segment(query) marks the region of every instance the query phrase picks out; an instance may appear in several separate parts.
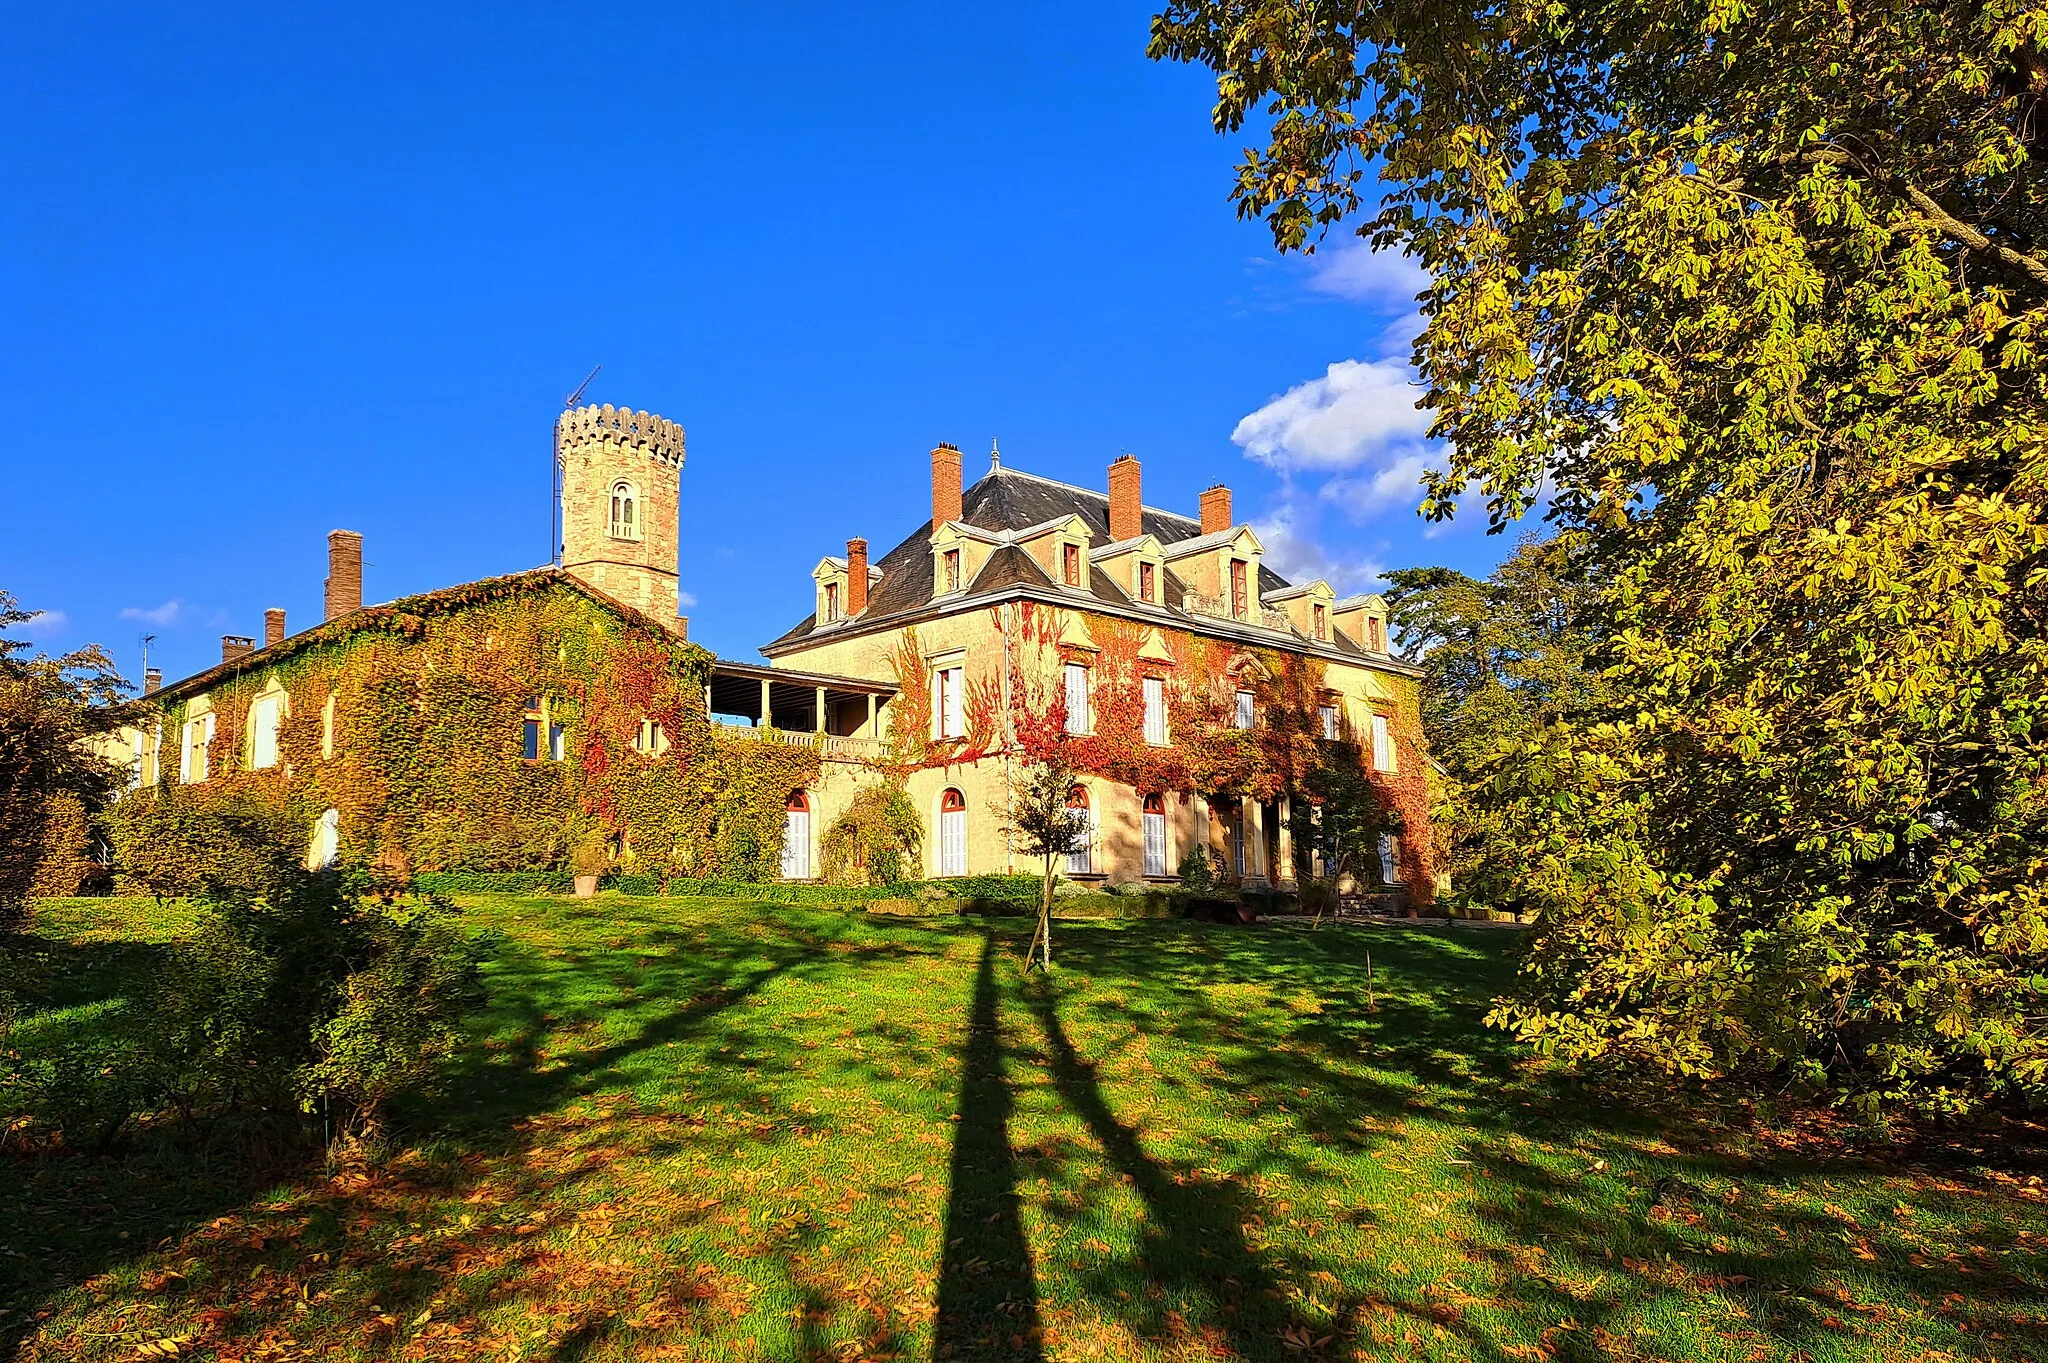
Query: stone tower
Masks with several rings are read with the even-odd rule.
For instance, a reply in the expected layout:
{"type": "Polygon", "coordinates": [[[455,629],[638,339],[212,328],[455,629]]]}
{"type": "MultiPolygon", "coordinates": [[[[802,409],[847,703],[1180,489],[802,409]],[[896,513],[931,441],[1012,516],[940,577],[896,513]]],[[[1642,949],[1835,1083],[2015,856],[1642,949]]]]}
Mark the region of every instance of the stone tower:
{"type": "Polygon", "coordinates": [[[560,467],[563,569],[600,590],[682,632],[687,628],[678,618],[678,519],[680,474],[685,456],[684,428],[659,416],[606,405],[565,410],[555,425],[556,456],[560,467]]]}

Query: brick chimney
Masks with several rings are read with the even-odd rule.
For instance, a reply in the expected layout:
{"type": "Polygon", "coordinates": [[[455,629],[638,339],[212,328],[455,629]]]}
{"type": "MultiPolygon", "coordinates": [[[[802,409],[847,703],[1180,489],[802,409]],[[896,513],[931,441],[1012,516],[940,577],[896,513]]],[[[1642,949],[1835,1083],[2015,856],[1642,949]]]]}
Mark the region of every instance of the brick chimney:
{"type": "Polygon", "coordinates": [[[846,606],[846,613],[850,616],[859,614],[866,607],[869,582],[868,545],[864,538],[857,537],[848,540],[846,547],[846,557],[848,565],[848,582],[846,606]]]}
{"type": "Polygon", "coordinates": [[[1115,543],[1142,535],[1142,507],[1140,462],[1127,452],[1110,464],[1108,469],[1109,507],[1109,538],[1115,543]]]}
{"type": "Polygon", "coordinates": [[[1201,532],[1205,535],[1227,530],[1233,526],[1231,492],[1225,485],[1217,484],[1202,493],[1199,500],[1201,532]]]}
{"type": "Polygon", "coordinates": [[[943,442],[931,452],[932,468],[932,523],[934,529],[945,522],[961,520],[962,515],[962,454],[953,444],[943,442]]]}
{"type": "Polygon", "coordinates": [[[286,639],[286,610],[273,607],[265,611],[264,648],[274,647],[286,639]]]}
{"type": "Polygon", "coordinates": [[[160,668],[150,667],[145,669],[143,687],[143,696],[155,695],[162,687],[162,672],[160,668]]]}
{"type": "Polygon", "coordinates": [[[325,585],[325,619],[332,620],[359,610],[362,605],[362,535],[353,531],[335,530],[328,537],[329,570],[325,585]]]}
{"type": "Polygon", "coordinates": [[[254,639],[248,636],[223,635],[221,642],[221,663],[227,663],[245,657],[254,652],[255,648],[254,639]]]}

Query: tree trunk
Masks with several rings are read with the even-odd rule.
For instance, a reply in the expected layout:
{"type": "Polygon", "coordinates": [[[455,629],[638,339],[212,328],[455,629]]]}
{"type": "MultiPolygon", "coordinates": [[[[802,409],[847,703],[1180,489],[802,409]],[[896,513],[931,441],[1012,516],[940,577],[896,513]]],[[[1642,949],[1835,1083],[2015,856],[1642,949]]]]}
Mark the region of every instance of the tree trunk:
{"type": "Polygon", "coordinates": [[[1051,967],[1050,914],[1052,903],[1055,878],[1053,857],[1047,856],[1045,864],[1040,911],[1040,932],[1043,942],[1042,968],[1048,971],[1051,967]]]}

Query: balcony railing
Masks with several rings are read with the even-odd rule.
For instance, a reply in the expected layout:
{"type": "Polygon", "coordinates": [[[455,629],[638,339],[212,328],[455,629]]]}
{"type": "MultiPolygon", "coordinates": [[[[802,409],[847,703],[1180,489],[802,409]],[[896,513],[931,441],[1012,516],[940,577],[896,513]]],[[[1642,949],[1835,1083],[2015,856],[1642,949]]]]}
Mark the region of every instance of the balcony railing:
{"type": "Polygon", "coordinates": [[[770,727],[720,726],[718,731],[734,739],[817,749],[825,759],[855,762],[878,760],[885,750],[885,745],[876,739],[784,730],[770,727]]]}

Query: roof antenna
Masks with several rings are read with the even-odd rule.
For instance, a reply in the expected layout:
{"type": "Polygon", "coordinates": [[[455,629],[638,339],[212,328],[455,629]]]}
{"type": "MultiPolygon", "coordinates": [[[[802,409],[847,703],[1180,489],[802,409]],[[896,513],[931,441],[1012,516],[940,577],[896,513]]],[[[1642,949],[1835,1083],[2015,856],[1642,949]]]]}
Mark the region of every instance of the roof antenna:
{"type": "MultiPolygon", "coordinates": [[[[551,538],[549,560],[550,565],[559,567],[561,551],[561,509],[560,502],[563,472],[559,420],[554,427],[554,450],[551,465],[551,538]]],[[[564,399],[562,411],[568,411],[577,405],[601,368],[600,362],[592,368],[578,387],[564,399]]]]}
{"type": "Polygon", "coordinates": [[[999,471],[1001,467],[999,448],[996,439],[992,436],[991,443],[991,472],[999,471]]]}

